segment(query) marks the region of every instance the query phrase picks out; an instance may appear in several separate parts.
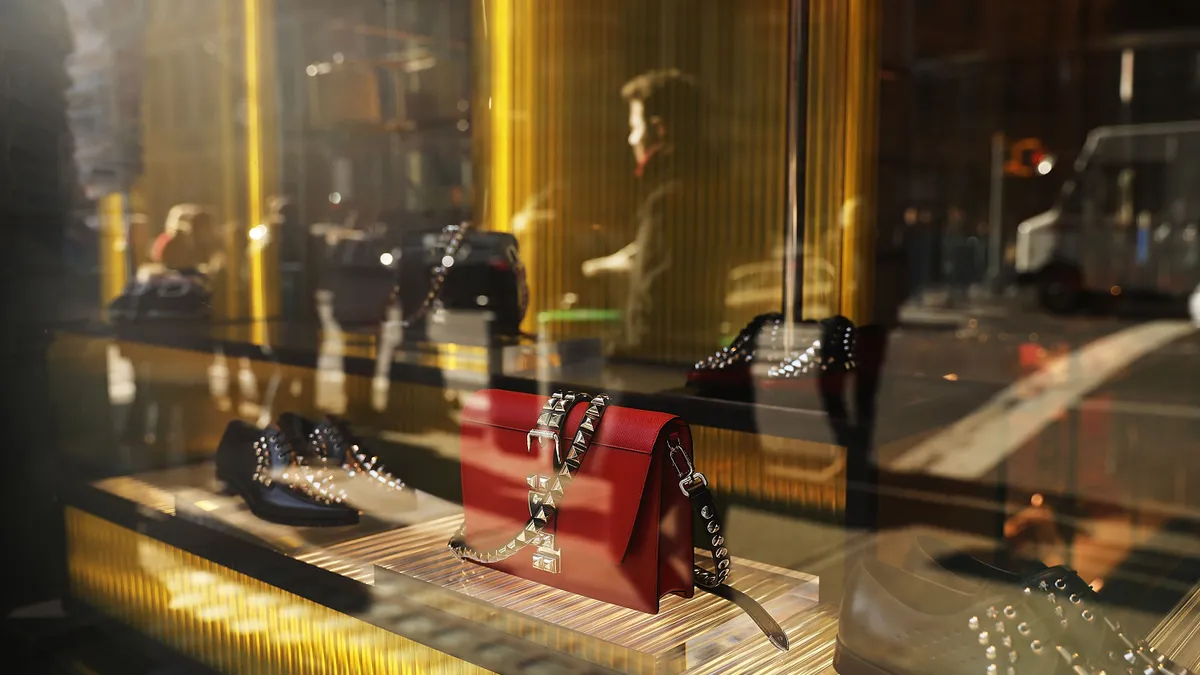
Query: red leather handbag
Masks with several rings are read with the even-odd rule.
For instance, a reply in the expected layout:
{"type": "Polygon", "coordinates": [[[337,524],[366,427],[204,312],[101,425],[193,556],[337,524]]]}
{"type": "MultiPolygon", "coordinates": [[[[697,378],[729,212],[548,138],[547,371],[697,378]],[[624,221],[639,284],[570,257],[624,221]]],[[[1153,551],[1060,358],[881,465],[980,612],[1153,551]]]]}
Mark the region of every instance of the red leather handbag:
{"type": "Polygon", "coordinates": [[[693,468],[689,426],[678,416],[610,405],[608,396],[560,392],[548,397],[485,389],[467,399],[460,428],[464,522],[449,544],[456,556],[559,589],[649,613],[658,613],[660,597],[672,593],[691,598],[696,586],[740,604],[780,649],[788,648],[785,632],[753,600],[724,584],[730,570],[729,552],[705,477],[693,468]],[[709,571],[694,565],[693,513],[702,520],[703,546],[712,552],[715,568],[709,571]]]}

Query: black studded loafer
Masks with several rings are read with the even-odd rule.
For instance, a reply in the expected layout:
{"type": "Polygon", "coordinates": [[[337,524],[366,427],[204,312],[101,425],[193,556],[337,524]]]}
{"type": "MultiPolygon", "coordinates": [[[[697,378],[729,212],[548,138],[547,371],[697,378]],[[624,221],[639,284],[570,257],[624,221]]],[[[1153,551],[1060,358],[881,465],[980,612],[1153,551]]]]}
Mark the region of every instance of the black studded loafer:
{"type": "Polygon", "coordinates": [[[292,444],[284,433],[273,427],[263,429],[239,420],[233,420],[227,427],[217,451],[217,477],[229,491],[240,495],[255,515],[267,521],[296,526],[322,526],[351,525],[359,522],[359,514],[327,490],[322,494],[320,485],[312,486],[312,472],[306,471],[297,460],[292,444]]]}
{"type": "Polygon", "coordinates": [[[785,380],[818,376],[822,374],[840,374],[849,372],[855,369],[856,332],[854,324],[848,319],[842,316],[835,316],[816,323],[819,329],[819,338],[814,340],[803,349],[794,350],[767,368],[767,380],[785,380]]]}
{"type": "Polygon", "coordinates": [[[786,349],[784,343],[785,317],[778,313],[768,313],[754,318],[727,347],[695,364],[688,377],[688,384],[702,395],[729,398],[744,398],[759,390],[789,391],[808,388],[823,375],[836,375],[854,370],[855,325],[844,317],[836,316],[816,322],[801,322],[796,325],[797,334],[810,334],[809,339],[801,340],[802,347],[786,349]]]}
{"type": "Polygon", "coordinates": [[[297,447],[305,447],[300,462],[313,478],[305,481],[319,489],[334,490],[340,499],[357,506],[385,508],[389,510],[408,510],[416,507],[416,492],[385,468],[377,456],[370,455],[365,445],[353,432],[348,422],[332,415],[316,422],[294,413],[283,413],[277,422],[297,447]]]}
{"type": "Polygon", "coordinates": [[[737,390],[741,393],[749,393],[752,380],[750,370],[759,348],[760,343],[769,350],[781,339],[780,334],[784,321],[784,315],[777,313],[767,313],[755,317],[744,327],[729,345],[703,360],[697,362],[689,374],[687,382],[703,394],[728,393],[732,390],[737,390]]]}
{"type": "Polygon", "coordinates": [[[931,578],[873,560],[862,560],[849,575],[842,605],[834,666],[839,675],[1161,675],[1187,673],[1143,645],[1126,640],[1116,624],[1105,619],[1098,608],[1085,599],[1086,584],[1064,568],[1048,568],[1018,581],[997,570],[994,578],[971,580],[940,575],[931,578]]]}

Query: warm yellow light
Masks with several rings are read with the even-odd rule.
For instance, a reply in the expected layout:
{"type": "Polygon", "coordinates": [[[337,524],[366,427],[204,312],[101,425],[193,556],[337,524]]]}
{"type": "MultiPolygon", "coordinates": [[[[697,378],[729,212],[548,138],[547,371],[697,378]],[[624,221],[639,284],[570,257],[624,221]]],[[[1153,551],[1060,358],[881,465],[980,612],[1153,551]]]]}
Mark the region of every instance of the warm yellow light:
{"type": "Polygon", "coordinates": [[[104,196],[100,201],[100,228],[102,278],[101,291],[101,304],[105,307],[123,292],[129,276],[126,263],[126,230],[125,226],[126,210],[125,196],[119,192],[104,196]]]}
{"type": "Polygon", "coordinates": [[[261,89],[261,48],[260,37],[261,29],[260,0],[243,0],[243,21],[246,121],[246,150],[248,223],[260,223],[250,230],[250,238],[260,245],[253,248],[249,253],[250,315],[253,320],[253,339],[257,344],[265,342],[265,327],[263,322],[267,317],[266,277],[263,244],[267,233],[266,229],[260,222],[264,215],[263,132],[261,89]]]}
{"type": "Polygon", "coordinates": [[[497,231],[509,231],[512,214],[511,188],[512,136],[511,122],[512,98],[512,0],[494,0],[492,20],[488,22],[490,34],[493,90],[490,102],[493,144],[490,168],[493,174],[490,192],[493,220],[490,224],[490,228],[497,231]]]}

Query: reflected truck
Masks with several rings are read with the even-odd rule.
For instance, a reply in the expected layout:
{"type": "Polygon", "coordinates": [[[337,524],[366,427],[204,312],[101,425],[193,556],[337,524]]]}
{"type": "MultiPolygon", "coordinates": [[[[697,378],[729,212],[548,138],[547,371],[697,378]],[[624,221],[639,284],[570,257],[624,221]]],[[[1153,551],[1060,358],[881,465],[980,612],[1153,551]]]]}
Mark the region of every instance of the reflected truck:
{"type": "Polygon", "coordinates": [[[1067,313],[1080,309],[1086,297],[1098,294],[1115,297],[1130,293],[1160,297],[1186,297],[1200,284],[1200,244],[1197,233],[1200,214],[1200,120],[1179,122],[1102,127],[1090,132],[1074,166],[1073,176],[1066,181],[1054,207],[1019,224],[1017,235],[1015,265],[1019,281],[1035,285],[1041,305],[1053,313],[1067,313]]]}

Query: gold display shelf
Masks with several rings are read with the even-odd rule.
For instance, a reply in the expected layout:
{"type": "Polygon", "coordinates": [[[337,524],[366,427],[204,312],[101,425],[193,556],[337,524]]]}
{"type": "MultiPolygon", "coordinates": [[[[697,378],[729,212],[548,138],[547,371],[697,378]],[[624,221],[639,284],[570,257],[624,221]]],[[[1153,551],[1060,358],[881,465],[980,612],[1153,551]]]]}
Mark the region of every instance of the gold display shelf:
{"type": "MultiPolygon", "coordinates": [[[[830,673],[837,624],[835,609],[818,604],[819,580],[814,576],[736,558],[731,584],[760,602],[788,633],[791,651],[778,652],[737,606],[702,591],[689,600],[670,595],[662,600],[661,611],[654,616],[579,596],[456,559],[445,544],[462,517],[457,506],[421,493],[417,509],[385,519],[366,516],[356,527],[297,528],[265,522],[252,516],[238,498],[217,494],[210,463],[109,479],[95,485],[148,511],[205,525],[363,584],[372,597],[371,607],[356,618],[395,633],[399,637],[436,645],[442,640],[478,643],[474,649],[519,650],[496,656],[495,664],[511,663],[536,655],[559,654],[573,662],[605,670],[636,673],[695,673],[744,672],[810,675],[830,673]],[[432,617],[455,624],[438,630],[434,640],[424,636],[420,617],[432,617]]],[[[491,655],[468,660],[490,665],[491,655]]],[[[111,597],[102,606],[120,609],[111,597]]]]}
{"type": "Polygon", "coordinates": [[[360,618],[349,616],[70,506],[66,510],[68,569],[72,596],[120,622],[220,672],[274,675],[383,675],[417,672],[444,675],[483,675],[491,671],[360,618]]]}
{"type": "Polygon", "coordinates": [[[344,488],[352,494],[368,493],[361,501],[374,501],[370,514],[365,511],[357,525],[336,527],[296,527],[267,522],[253,515],[240,497],[220,494],[214,477],[215,468],[212,462],[202,462],[194,465],[106,479],[96,483],[96,487],[146,508],[208,526],[234,537],[256,543],[318,567],[364,583],[372,582],[375,560],[332,552],[331,548],[343,542],[393,530],[460,512],[459,506],[417,490],[415,508],[389,509],[387,503],[366,486],[359,491],[348,481],[344,488]]]}
{"type": "Polygon", "coordinates": [[[651,615],[586,598],[487,568],[458,561],[445,544],[462,519],[456,515],[439,520],[330,547],[332,557],[376,560],[375,586],[379,597],[403,597],[560,651],[606,668],[635,673],[714,673],[732,669],[738,672],[807,674],[829,672],[837,619],[831,609],[818,606],[818,579],[813,576],[735,558],[732,584],[760,602],[788,633],[792,648],[786,654],[775,649],[737,606],[702,591],[690,600],[670,595],[662,600],[659,614],[651,615]]]}

